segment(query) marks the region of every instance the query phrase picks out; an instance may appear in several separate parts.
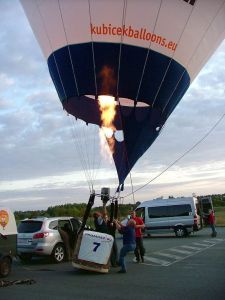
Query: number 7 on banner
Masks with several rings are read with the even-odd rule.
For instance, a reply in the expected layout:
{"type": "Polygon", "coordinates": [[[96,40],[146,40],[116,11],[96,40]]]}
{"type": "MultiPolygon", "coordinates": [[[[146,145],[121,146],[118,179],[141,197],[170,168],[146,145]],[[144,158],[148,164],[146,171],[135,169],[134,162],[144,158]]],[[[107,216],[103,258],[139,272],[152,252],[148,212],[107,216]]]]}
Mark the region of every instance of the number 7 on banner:
{"type": "Polygon", "coordinates": [[[101,244],[102,243],[94,242],[93,243],[95,246],[93,250],[93,252],[96,252],[98,248],[101,244]]]}

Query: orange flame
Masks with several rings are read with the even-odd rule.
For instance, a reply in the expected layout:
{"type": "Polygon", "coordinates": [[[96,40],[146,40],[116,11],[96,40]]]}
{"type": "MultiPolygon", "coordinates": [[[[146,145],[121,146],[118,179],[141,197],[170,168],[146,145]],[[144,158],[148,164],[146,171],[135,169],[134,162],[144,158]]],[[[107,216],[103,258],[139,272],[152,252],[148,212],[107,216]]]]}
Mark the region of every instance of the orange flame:
{"type": "Polygon", "coordinates": [[[99,102],[99,106],[101,113],[101,118],[102,124],[100,132],[100,137],[101,151],[103,155],[111,158],[111,156],[114,152],[114,148],[115,142],[113,135],[116,129],[113,123],[115,117],[116,111],[116,105],[115,98],[111,96],[109,96],[104,95],[98,97],[99,102]],[[107,140],[109,148],[107,146],[105,142],[105,137],[107,140]]]}

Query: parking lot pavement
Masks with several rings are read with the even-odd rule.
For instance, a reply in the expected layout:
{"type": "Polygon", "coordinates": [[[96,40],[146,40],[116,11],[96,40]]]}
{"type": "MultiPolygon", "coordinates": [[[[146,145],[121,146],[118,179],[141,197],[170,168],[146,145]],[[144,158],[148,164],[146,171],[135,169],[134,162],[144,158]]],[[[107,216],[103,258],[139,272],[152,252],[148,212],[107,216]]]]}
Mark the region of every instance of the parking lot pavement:
{"type": "Polygon", "coordinates": [[[217,244],[225,241],[225,239],[220,238],[216,238],[212,240],[206,239],[202,240],[199,242],[194,242],[190,244],[186,245],[180,245],[176,247],[160,250],[151,254],[151,256],[146,255],[145,258],[145,264],[147,265],[162,266],[168,266],[174,263],[176,263],[187,258],[191,256],[196,255],[205,250],[216,245],[217,244]]]}
{"type": "MultiPolygon", "coordinates": [[[[134,263],[132,253],[127,256],[127,260],[128,274],[117,274],[118,268],[111,268],[109,274],[97,274],[74,269],[69,262],[55,264],[46,259],[34,259],[30,264],[22,264],[18,261],[14,261],[12,273],[6,280],[16,280],[31,279],[36,282],[30,285],[25,284],[8,286],[0,289],[0,299],[31,300],[85,299],[92,300],[101,298],[110,299],[134,299],[138,298],[146,300],[157,299],[170,300],[179,299],[224,300],[225,290],[224,277],[225,279],[225,228],[218,228],[218,235],[216,239],[210,237],[210,230],[207,228],[188,238],[178,239],[173,236],[169,237],[156,237],[144,239],[144,243],[146,248],[146,262],[143,264],[134,263]]],[[[120,247],[122,239],[118,239],[118,246],[120,247]]]]}

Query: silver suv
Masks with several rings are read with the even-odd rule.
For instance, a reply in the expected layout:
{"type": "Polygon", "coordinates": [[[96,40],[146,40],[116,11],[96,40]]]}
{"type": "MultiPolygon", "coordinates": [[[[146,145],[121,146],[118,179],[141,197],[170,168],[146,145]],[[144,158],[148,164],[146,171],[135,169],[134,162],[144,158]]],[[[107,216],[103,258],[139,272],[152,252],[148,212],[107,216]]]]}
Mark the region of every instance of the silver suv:
{"type": "Polygon", "coordinates": [[[55,217],[47,218],[39,217],[41,218],[26,219],[21,221],[18,226],[17,247],[17,252],[22,261],[26,261],[30,260],[34,256],[51,256],[55,262],[59,263],[63,261],[66,257],[68,253],[66,253],[66,246],[63,241],[59,232],[60,229],[68,230],[68,226],[71,233],[70,237],[75,238],[76,234],[79,229],[81,225],[81,221],[77,218],[71,217],[55,217]]]}

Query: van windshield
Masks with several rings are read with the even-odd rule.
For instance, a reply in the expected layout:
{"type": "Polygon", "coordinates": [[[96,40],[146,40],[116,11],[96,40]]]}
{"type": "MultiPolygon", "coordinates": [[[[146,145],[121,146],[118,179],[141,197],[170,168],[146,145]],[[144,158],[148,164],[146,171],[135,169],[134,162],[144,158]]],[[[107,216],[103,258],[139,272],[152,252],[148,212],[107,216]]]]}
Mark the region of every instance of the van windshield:
{"type": "Polygon", "coordinates": [[[43,222],[41,221],[23,221],[19,224],[18,229],[18,233],[33,233],[39,231],[41,229],[43,222]]]}

